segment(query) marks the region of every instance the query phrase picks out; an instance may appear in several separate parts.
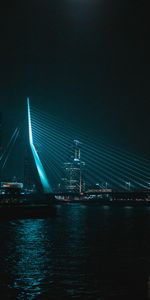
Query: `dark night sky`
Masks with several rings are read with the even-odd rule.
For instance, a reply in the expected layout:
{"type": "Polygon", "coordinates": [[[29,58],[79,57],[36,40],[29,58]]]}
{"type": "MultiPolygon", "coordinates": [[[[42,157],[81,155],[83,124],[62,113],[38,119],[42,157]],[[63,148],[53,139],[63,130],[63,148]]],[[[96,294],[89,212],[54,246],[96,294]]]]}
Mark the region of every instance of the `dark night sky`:
{"type": "Polygon", "coordinates": [[[149,42],[149,11],[145,1],[89,0],[27,0],[6,2],[4,7],[0,8],[0,30],[1,34],[0,53],[0,92],[1,110],[6,123],[10,121],[13,126],[23,118],[26,102],[26,96],[30,96],[32,104],[58,117],[90,131],[100,137],[101,135],[112,144],[116,145],[148,157],[150,150],[149,126],[150,110],[149,98],[150,94],[149,82],[150,78],[149,63],[149,55],[150,51],[149,42]]]}

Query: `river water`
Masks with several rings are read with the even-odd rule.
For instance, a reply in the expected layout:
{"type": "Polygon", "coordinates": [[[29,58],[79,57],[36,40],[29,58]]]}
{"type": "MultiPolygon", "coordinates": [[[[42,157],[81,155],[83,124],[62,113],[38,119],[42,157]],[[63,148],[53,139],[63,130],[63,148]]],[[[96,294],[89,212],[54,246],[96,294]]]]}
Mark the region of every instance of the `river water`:
{"type": "Polygon", "coordinates": [[[58,212],[56,217],[44,219],[34,219],[4,220],[0,221],[0,299],[4,300],[7,299],[28,300],[35,299],[43,300],[54,299],[62,300],[75,299],[96,300],[149,299],[148,294],[148,289],[150,278],[150,208],[133,208],[129,207],[115,208],[93,204],[91,205],[73,204],[57,205],[58,212]]]}

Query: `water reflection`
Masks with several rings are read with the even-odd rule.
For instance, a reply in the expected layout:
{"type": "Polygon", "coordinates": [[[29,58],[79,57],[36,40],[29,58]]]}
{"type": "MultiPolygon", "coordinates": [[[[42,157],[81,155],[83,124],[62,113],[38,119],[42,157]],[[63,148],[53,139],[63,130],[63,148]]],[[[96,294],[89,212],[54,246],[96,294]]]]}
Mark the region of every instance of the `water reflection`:
{"type": "Polygon", "coordinates": [[[19,291],[16,299],[20,300],[23,299],[35,299],[35,297],[41,294],[43,288],[42,286],[43,282],[47,275],[47,265],[50,265],[49,260],[47,254],[46,240],[45,233],[44,228],[45,230],[45,221],[41,219],[42,220],[29,220],[23,220],[19,222],[19,226],[16,227],[16,253],[17,257],[16,264],[13,271],[15,280],[11,286],[19,291]]]}
{"type": "Polygon", "coordinates": [[[99,299],[103,300],[137,299],[144,299],[144,290],[147,285],[147,279],[150,275],[150,241],[149,237],[150,225],[150,210],[145,208],[141,209],[130,208],[126,207],[122,208],[114,208],[106,206],[69,204],[70,205],[63,205],[59,207],[59,217],[52,219],[34,219],[0,222],[0,240],[2,241],[0,249],[0,291],[3,299],[28,300],[36,299],[43,300],[65,300],[76,299],[95,300],[99,299]]]}

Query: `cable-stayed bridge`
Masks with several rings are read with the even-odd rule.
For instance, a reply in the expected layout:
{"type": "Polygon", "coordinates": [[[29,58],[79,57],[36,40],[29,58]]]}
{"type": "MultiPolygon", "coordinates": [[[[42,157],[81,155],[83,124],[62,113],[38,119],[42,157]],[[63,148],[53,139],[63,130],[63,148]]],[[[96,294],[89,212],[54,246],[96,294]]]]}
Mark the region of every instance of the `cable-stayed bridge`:
{"type": "MultiPolygon", "coordinates": [[[[32,154],[44,192],[59,192],[60,186],[65,175],[64,164],[71,161],[72,156],[73,141],[79,141],[80,145],[81,155],[80,159],[85,162],[84,169],[85,190],[90,188],[91,186],[95,186],[100,189],[115,189],[131,191],[134,190],[150,189],[150,170],[149,161],[143,158],[106,143],[103,139],[99,139],[94,137],[89,133],[76,128],[64,121],[62,121],[46,112],[42,111],[31,105],[28,98],[27,103],[28,129],[28,140],[32,154]]],[[[0,158],[1,165],[1,169],[4,169],[7,162],[8,158],[20,132],[20,128],[16,128],[7,146],[7,155],[2,154],[0,158]]]]}

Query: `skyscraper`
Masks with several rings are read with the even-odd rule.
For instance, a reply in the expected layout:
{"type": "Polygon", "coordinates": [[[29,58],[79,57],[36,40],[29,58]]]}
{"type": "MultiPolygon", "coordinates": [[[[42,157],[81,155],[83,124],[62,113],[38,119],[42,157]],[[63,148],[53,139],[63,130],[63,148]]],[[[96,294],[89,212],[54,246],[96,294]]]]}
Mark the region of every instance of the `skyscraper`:
{"type": "Polygon", "coordinates": [[[79,193],[83,192],[85,188],[84,172],[84,168],[85,164],[81,159],[81,144],[78,140],[74,140],[73,143],[72,154],[70,158],[70,161],[64,163],[64,171],[65,175],[63,179],[63,182],[64,190],[68,192],[79,193]]]}

